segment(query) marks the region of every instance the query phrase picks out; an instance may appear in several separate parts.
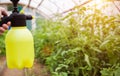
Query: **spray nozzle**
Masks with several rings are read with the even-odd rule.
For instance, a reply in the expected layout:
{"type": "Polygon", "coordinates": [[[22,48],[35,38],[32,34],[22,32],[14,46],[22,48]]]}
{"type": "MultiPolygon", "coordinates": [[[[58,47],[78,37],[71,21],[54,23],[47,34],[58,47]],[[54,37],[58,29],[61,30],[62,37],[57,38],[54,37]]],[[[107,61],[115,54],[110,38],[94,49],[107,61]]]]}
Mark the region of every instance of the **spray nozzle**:
{"type": "Polygon", "coordinates": [[[11,0],[12,4],[13,2],[13,6],[14,8],[13,13],[16,12],[18,13],[17,7],[19,0],[11,0]]]}

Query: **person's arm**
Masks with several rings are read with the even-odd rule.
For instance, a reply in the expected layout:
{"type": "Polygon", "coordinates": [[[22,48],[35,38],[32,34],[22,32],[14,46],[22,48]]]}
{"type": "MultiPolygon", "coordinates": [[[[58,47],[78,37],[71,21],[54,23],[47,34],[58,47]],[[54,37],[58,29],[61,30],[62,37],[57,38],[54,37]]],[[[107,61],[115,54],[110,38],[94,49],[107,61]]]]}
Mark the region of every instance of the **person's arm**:
{"type": "MultiPolygon", "coordinates": [[[[4,34],[4,31],[8,29],[11,23],[9,21],[7,24],[3,24],[1,28],[0,26],[0,34],[1,36],[3,32],[4,34]]],[[[4,16],[7,16],[7,12],[4,8],[0,7],[0,18],[4,16]]]]}

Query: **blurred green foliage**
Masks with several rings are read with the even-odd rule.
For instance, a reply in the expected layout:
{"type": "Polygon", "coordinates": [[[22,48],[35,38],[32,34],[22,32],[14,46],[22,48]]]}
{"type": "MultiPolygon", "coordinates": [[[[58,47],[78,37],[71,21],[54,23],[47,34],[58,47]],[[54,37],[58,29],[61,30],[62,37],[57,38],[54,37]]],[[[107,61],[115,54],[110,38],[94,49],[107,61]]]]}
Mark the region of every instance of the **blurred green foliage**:
{"type": "Polygon", "coordinates": [[[36,30],[34,31],[35,45],[36,58],[42,63],[46,64],[48,67],[50,71],[52,76],[119,76],[120,74],[120,28],[120,24],[116,22],[120,17],[119,15],[115,17],[116,16],[107,16],[102,13],[99,9],[91,7],[80,7],[82,8],[78,8],[74,11],[71,11],[68,15],[63,18],[63,17],[59,20],[55,21],[38,19],[37,24],[38,22],[38,26],[36,30]]]}
{"type": "Polygon", "coordinates": [[[5,38],[6,32],[1,35],[0,36],[0,55],[5,55],[5,38]]]}

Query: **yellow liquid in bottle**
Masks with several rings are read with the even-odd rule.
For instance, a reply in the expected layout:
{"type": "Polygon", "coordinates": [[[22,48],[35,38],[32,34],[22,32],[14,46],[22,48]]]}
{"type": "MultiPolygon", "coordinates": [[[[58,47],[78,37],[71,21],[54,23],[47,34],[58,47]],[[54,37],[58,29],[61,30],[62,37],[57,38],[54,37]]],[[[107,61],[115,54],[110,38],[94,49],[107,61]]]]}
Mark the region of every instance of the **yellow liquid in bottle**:
{"type": "Polygon", "coordinates": [[[12,27],[8,32],[5,39],[6,51],[7,64],[8,68],[15,68],[19,69],[26,68],[31,68],[33,64],[34,60],[34,43],[32,35],[30,31],[25,27],[12,27]]]}

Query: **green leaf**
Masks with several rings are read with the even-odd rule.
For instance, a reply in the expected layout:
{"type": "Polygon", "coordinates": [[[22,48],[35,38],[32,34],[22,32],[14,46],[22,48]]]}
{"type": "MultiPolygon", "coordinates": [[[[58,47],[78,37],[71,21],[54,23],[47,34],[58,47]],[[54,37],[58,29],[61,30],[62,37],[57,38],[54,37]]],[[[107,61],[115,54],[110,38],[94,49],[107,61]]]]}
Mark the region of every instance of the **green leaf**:
{"type": "Polygon", "coordinates": [[[63,69],[61,68],[68,68],[68,65],[63,64],[59,64],[57,68],[55,69],[56,73],[58,71],[63,69]]]}
{"type": "Polygon", "coordinates": [[[104,69],[100,71],[101,75],[102,76],[113,76],[113,72],[110,68],[106,69],[108,68],[102,68],[104,69]]]}
{"type": "Polygon", "coordinates": [[[105,47],[103,46],[106,46],[110,41],[111,40],[107,40],[103,42],[100,46],[101,49],[105,47]]]}
{"type": "Polygon", "coordinates": [[[68,73],[64,72],[62,72],[61,71],[60,76],[68,76],[68,73]]]}
{"type": "Polygon", "coordinates": [[[99,53],[103,52],[101,50],[95,47],[92,47],[90,48],[99,53]]]}
{"type": "Polygon", "coordinates": [[[86,63],[90,66],[88,67],[91,67],[90,60],[89,61],[89,56],[86,54],[84,54],[86,63]]]}
{"type": "Polygon", "coordinates": [[[80,50],[82,49],[79,47],[75,48],[70,50],[74,53],[76,53],[80,50]]]}
{"type": "Polygon", "coordinates": [[[59,76],[58,72],[52,72],[52,76],[59,76]]]}
{"type": "Polygon", "coordinates": [[[116,70],[115,70],[114,74],[115,72],[115,76],[120,76],[120,67],[116,70]]]}

